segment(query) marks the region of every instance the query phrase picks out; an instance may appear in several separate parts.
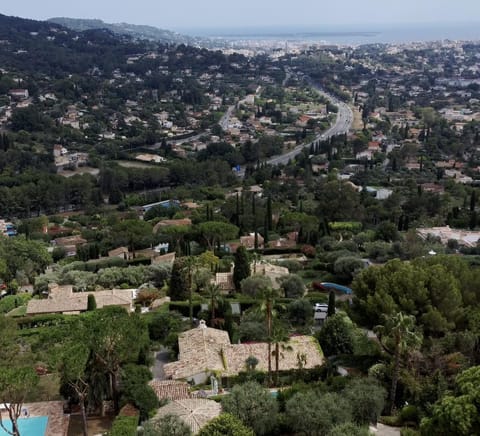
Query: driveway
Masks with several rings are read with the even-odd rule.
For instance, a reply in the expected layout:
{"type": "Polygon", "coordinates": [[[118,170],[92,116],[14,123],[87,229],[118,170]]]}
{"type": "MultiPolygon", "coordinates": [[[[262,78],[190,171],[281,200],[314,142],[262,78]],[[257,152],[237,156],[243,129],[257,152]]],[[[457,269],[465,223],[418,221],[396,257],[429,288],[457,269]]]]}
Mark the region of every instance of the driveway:
{"type": "Polygon", "coordinates": [[[400,436],[401,434],[400,429],[395,427],[388,426],[380,423],[378,423],[376,427],[372,426],[370,426],[370,430],[374,435],[379,436],[400,436]]]}
{"type": "Polygon", "coordinates": [[[161,380],[165,380],[164,365],[170,361],[169,356],[169,351],[165,348],[162,347],[159,351],[155,353],[154,358],[154,364],[151,370],[153,375],[154,379],[161,380]]]}

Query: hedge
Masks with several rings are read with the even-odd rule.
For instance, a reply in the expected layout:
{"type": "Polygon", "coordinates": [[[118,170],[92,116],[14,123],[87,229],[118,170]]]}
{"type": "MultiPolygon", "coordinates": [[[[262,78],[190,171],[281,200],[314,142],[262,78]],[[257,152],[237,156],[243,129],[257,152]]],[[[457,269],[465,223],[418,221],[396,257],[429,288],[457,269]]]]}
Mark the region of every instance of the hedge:
{"type": "Polygon", "coordinates": [[[151,265],[152,262],[150,258],[144,257],[139,257],[137,258],[131,259],[127,261],[127,264],[128,266],[151,265]]]}
{"type": "Polygon", "coordinates": [[[113,422],[112,427],[109,433],[110,436],[137,436],[137,429],[139,421],[139,411],[133,404],[128,403],[122,407],[118,415],[113,422]]]}
{"type": "MultiPolygon", "coordinates": [[[[324,380],[327,374],[326,366],[318,366],[308,369],[298,369],[280,370],[278,373],[281,385],[290,385],[296,382],[302,381],[306,383],[310,383],[322,380],[324,380]]],[[[228,377],[221,377],[221,384],[223,388],[230,388],[238,384],[242,384],[248,381],[253,380],[262,385],[266,385],[268,381],[268,373],[260,371],[254,371],[250,372],[241,372],[237,375],[228,377]]],[[[272,371],[272,378],[276,377],[275,371],[272,371]]],[[[273,361],[271,365],[275,365],[273,361]]]]}
{"type": "Polygon", "coordinates": [[[67,315],[57,314],[48,314],[46,315],[28,316],[20,317],[16,319],[17,324],[20,329],[26,328],[41,327],[58,325],[63,324],[67,322],[73,318],[67,315]]]}
{"type": "Polygon", "coordinates": [[[137,436],[138,419],[139,420],[138,416],[124,416],[118,415],[115,419],[112,425],[112,427],[109,433],[110,436],[137,436]]]}
{"type": "Polygon", "coordinates": [[[124,267],[128,264],[125,260],[118,257],[111,257],[113,258],[101,259],[97,260],[89,261],[85,263],[85,270],[91,272],[97,272],[101,269],[104,269],[112,267],[124,267]]]}

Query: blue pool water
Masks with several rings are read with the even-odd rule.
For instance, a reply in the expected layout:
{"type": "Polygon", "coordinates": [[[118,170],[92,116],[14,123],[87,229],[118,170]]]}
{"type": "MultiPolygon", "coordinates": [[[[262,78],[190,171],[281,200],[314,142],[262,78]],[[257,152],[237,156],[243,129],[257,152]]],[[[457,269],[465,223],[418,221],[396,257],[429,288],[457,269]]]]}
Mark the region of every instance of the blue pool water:
{"type": "MultiPolygon", "coordinates": [[[[44,416],[39,417],[23,418],[18,419],[19,429],[21,436],[45,436],[48,421],[48,417],[44,416]]],[[[10,420],[3,420],[3,425],[10,430],[11,428],[11,424],[10,420]]],[[[0,427],[0,436],[10,436],[4,429],[0,427]]]]}

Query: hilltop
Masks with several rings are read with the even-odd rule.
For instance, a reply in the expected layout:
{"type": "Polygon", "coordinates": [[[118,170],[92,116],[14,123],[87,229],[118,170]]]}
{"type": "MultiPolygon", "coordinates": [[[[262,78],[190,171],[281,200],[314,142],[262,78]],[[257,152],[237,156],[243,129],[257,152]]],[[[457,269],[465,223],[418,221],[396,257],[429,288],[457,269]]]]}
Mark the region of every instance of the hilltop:
{"type": "Polygon", "coordinates": [[[137,39],[145,39],[164,43],[185,44],[194,44],[198,42],[197,39],[192,37],[168,30],[146,25],[138,25],[126,23],[106,23],[99,19],[82,19],[62,17],[54,17],[46,21],[55,23],[79,32],[87,30],[106,29],[118,35],[127,35],[137,39]]]}

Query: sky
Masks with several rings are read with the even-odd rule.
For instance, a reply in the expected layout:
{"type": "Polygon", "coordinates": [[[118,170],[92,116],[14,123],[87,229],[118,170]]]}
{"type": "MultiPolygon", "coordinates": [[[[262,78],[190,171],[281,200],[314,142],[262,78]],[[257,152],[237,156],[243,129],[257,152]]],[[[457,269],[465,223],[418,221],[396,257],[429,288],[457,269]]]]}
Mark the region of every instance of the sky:
{"type": "Polygon", "coordinates": [[[99,18],[109,23],[121,22],[152,25],[161,28],[175,30],[210,28],[283,27],[345,26],[363,28],[373,26],[387,26],[392,24],[417,23],[451,23],[480,22],[480,0],[309,0],[242,0],[238,1],[226,0],[104,0],[0,0],[0,13],[41,20],[53,17],[90,18],[99,18]]]}

